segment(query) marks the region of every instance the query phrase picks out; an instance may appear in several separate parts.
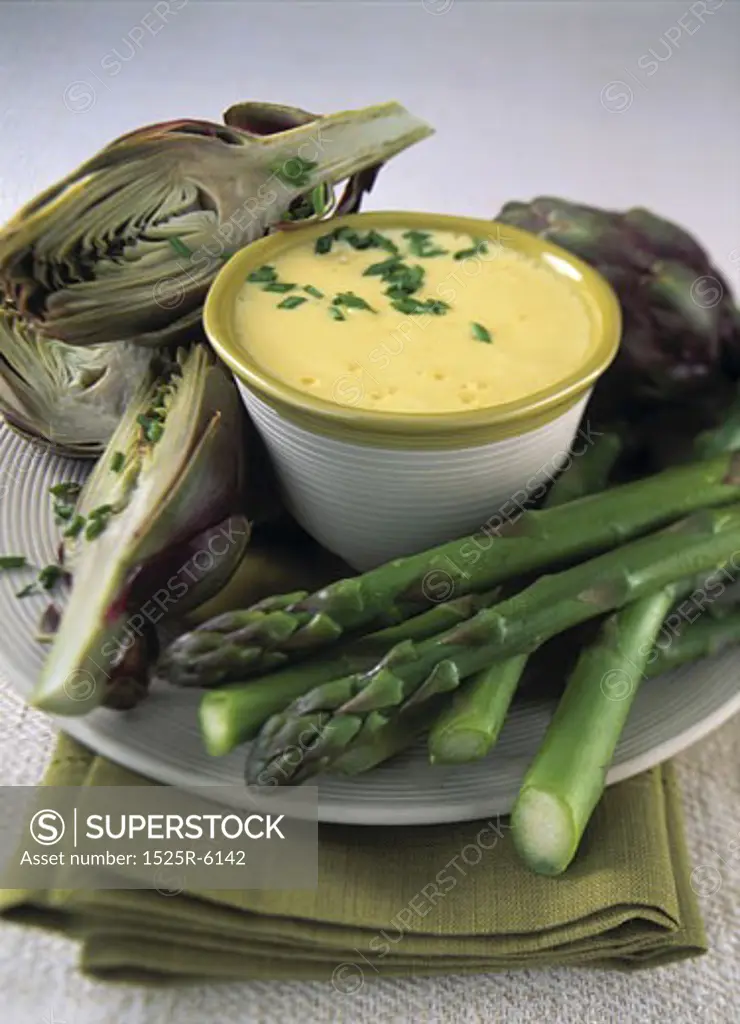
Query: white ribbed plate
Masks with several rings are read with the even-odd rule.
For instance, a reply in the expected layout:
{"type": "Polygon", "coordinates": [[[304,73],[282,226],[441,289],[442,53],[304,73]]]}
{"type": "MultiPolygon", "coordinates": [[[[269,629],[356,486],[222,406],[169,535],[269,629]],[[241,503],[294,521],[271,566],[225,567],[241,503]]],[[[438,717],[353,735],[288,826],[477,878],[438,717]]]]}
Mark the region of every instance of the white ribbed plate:
{"type": "MultiPolygon", "coordinates": [[[[319,814],[322,821],[372,825],[425,824],[469,820],[510,811],[527,764],[537,750],[552,708],[546,704],[514,708],[493,753],[473,766],[434,769],[426,763],[424,746],[357,779],[324,778],[319,785],[319,814]]],[[[158,781],[185,787],[241,781],[244,755],[240,750],[222,759],[209,758],[201,746],[196,719],[198,693],[157,687],[140,707],[126,714],[100,710],[83,719],[57,718],[57,726],[102,755],[158,781]]],[[[613,783],[640,772],[676,754],[714,730],[740,709],[740,652],[731,652],[642,684],[607,781],[613,783]]],[[[0,547],[3,553],[22,553],[39,566],[53,560],[58,535],[51,516],[48,487],[59,480],[83,477],[81,464],[47,455],[0,426],[0,547]]],[[[37,623],[46,601],[42,596],[19,601],[13,596],[24,576],[7,573],[0,581],[0,670],[22,696],[29,693],[42,663],[43,648],[34,641],[37,623]]]]}

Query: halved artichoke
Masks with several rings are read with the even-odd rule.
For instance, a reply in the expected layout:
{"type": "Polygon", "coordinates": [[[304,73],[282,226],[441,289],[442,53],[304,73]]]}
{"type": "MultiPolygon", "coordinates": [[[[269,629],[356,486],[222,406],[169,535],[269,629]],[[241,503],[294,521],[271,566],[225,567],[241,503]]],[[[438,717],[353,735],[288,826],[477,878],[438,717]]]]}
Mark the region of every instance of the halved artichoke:
{"type": "Polygon", "coordinates": [[[57,340],[41,337],[35,329],[16,316],[0,308],[0,412],[12,428],[32,439],[43,438],[49,450],[76,457],[98,457],[104,449],[130,400],[147,373],[153,357],[153,350],[127,342],[85,346],[71,346],[57,340]]]}
{"type": "MultiPolygon", "coordinates": [[[[295,199],[321,184],[337,182],[376,165],[431,134],[433,129],[395,102],[327,116],[264,135],[231,126],[190,119],[152,125],[124,135],[22,209],[0,233],[0,290],[7,306],[46,336],[79,346],[134,339],[138,344],[169,345],[199,338],[201,308],[207,290],[223,260],[281,221],[295,199]]],[[[248,104],[233,108],[227,118],[245,123],[257,111],[248,104]]]]}
{"type": "Polygon", "coordinates": [[[201,344],[177,353],[160,374],[150,373],[130,403],[105,452],[87,480],[65,534],[63,561],[72,574],[72,592],[32,701],[33,705],[58,714],[82,715],[103,702],[127,650],[141,638],[143,632],[169,615],[180,616],[218,592],[238,565],[249,537],[250,525],[242,511],[245,457],[241,437],[244,410],[232,379],[206,347],[201,344]]]}

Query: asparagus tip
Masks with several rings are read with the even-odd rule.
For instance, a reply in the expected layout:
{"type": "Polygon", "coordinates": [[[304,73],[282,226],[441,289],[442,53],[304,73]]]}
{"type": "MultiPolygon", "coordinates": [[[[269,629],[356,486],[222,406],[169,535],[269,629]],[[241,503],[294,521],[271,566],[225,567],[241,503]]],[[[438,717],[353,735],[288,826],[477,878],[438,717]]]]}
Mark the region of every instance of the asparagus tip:
{"type": "Polygon", "coordinates": [[[523,860],[534,872],[544,875],[558,875],[566,869],[575,855],[578,837],[569,806],[558,796],[546,790],[527,786],[520,793],[511,816],[514,844],[523,860]]]}

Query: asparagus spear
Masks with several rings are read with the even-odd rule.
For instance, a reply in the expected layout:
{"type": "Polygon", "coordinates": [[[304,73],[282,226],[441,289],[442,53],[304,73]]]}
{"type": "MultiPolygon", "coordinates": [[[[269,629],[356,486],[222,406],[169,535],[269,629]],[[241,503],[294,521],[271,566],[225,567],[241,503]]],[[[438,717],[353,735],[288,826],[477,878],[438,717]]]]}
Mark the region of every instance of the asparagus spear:
{"type": "Polygon", "coordinates": [[[438,694],[455,690],[462,679],[496,661],[533,650],[550,637],[574,625],[646,597],[672,583],[719,568],[729,560],[740,542],[740,504],[726,509],[699,512],[663,530],[554,575],[543,576],[525,590],[441,634],[419,642],[406,640],[392,648],[375,667],[316,687],[265,723],[251,750],[247,768],[247,779],[277,783],[304,779],[328,767],[361,731],[370,712],[416,707],[438,694]],[[293,756],[297,746],[301,751],[300,759],[293,756]],[[308,742],[303,742],[307,733],[313,734],[308,742]]]}
{"type": "Polygon", "coordinates": [[[553,508],[605,490],[614,465],[622,450],[622,441],[618,434],[609,432],[596,437],[581,455],[574,458],[569,468],[555,480],[544,502],[544,508],[553,508]]]}
{"type": "Polygon", "coordinates": [[[397,643],[406,639],[425,639],[467,619],[496,600],[499,592],[498,588],[479,595],[467,595],[439,605],[417,616],[397,625],[342,645],[329,656],[318,656],[297,666],[289,666],[264,677],[209,692],[202,699],[199,712],[200,727],[206,749],[213,756],[225,755],[240,744],[252,739],[270,716],[282,710],[292,701],[317,685],[356,671],[370,668],[397,643]]]}
{"type": "Polygon", "coordinates": [[[525,776],[511,819],[515,846],[525,863],[539,874],[556,875],[565,870],[574,857],[588,821],[603,792],[607,772],[660,628],[676,596],[674,585],[640,599],[609,616],[601,628],[596,642],[582,651],[542,743],[525,776]]]}
{"type": "Polygon", "coordinates": [[[488,668],[473,675],[455,695],[451,704],[445,707],[431,729],[428,741],[430,763],[453,764],[466,763],[484,757],[496,742],[515,692],[529,658],[529,654],[518,654],[504,660],[495,662],[488,668]]]}
{"type": "MultiPolygon", "coordinates": [[[[566,868],[574,856],[591,815],[603,791],[606,774],[641,680],[648,675],[648,664],[655,659],[653,646],[677,589],[672,586],[616,611],[604,624],[594,644],[582,651],[541,747],[527,773],[512,816],[515,843],[524,860],[538,873],[558,874],[566,868]]],[[[740,410],[737,404],[719,427],[696,436],[692,447],[696,456],[705,458],[737,449],[740,439],[740,410]]]]}
{"type": "Polygon", "coordinates": [[[399,622],[434,604],[440,582],[453,588],[456,595],[486,590],[502,581],[555,562],[593,555],[698,509],[722,505],[740,499],[740,459],[725,454],[707,462],[676,467],[648,479],[626,484],[560,507],[523,512],[505,525],[502,516],[494,516],[477,535],[444,544],[427,552],[398,559],[362,575],[335,582],[310,595],[304,592],[267,599],[247,610],[224,614],[177,639],[165,650],[158,669],[158,675],[184,685],[200,685],[199,680],[218,666],[220,682],[235,681],[274,668],[287,660],[338,640],[345,631],[399,622]]]}
{"type": "MultiPolygon", "coordinates": [[[[372,731],[372,741],[353,741],[331,766],[332,773],[354,775],[367,771],[412,745],[419,735],[442,719],[446,702],[443,698],[415,716],[403,715],[389,718],[378,712],[373,713],[378,717],[377,725],[372,731]]],[[[646,676],[650,678],[690,662],[719,653],[729,647],[740,643],[740,612],[735,611],[718,618],[709,617],[686,628],[676,635],[668,645],[653,647],[644,670],[646,676]]],[[[625,688],[624,681],[617,681],[617,686],[612,686],[612,696],[618,696],[625,688]]],[[[481,727],[471,719],[471,730],[477,730],[481,727]]],[[[513,662],[513,658],[507,660],[506,664],[513,662]]]]}
{"type": "MultiPolygon", "coordinates": [[[[446,764],[464,763],[484,757],[497,740],[528,659],[528,655],[517,654],[511,658],[496,662],[468,680],[454,696],[451,704],[444,707],[429,734],[428,743],[430,762],[446,764]]],[[[604,433],[595,439],[582,454],[576,457],[569,468],[557,478],[547,496],[544,507],[552,508],[606,489],[609,475],[622,449],[621,439],[614,433],[604,433]]]]}
{"type": "Polygon", "coordinates": [[[706,615],[696,622],[687,625],[666,644],[656,643],[646,666],[646,673],[649,678],[655,677],[685,664],[716,655],[728,648],[740,643],[740,611],[733,609],[722,615],[706,615]]]}

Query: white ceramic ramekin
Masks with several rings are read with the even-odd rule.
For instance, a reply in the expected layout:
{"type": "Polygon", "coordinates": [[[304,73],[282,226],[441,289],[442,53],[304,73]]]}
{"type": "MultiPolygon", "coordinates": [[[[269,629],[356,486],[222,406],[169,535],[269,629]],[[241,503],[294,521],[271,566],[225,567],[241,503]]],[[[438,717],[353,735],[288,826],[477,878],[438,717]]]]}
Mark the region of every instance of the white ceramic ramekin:
{"type": "MultiPolygon", "coordinates": [[[[217,277],[206,302],[204,324],[212,345],[234,372],[247,409],[266,444],[293,514],[310,534],[357,569],[365,569],[515,516],[524,499],[550,480],[567,458],[593,384],[613,359],[618,346],[621,324],[619,304],[609,285],[594,270],[555,245],[505,225],[506,245],[544,262],[576,284],[589,308],[596,339],[590,359],[566,380],[524,400],[487,409],[422,415],[380,412],[309,396],[267,374],[239,345],[235,321],[236,297],[249,271],[274,260],[282,248],[296,243],[296,232],[272,235],[246,248],[232,258],[217,277]]],[[[502,226],[490,222],[439,215],[392,212],[354,215],[331,221],[361,229],[398,227],[449,230],[495,241],[502,226]]],[[[346,380],[336,383],[346,403],[362,380],[346,380]]],[[[300,230],[301,239],[326,233],[326,224],[300,230]]]]}

